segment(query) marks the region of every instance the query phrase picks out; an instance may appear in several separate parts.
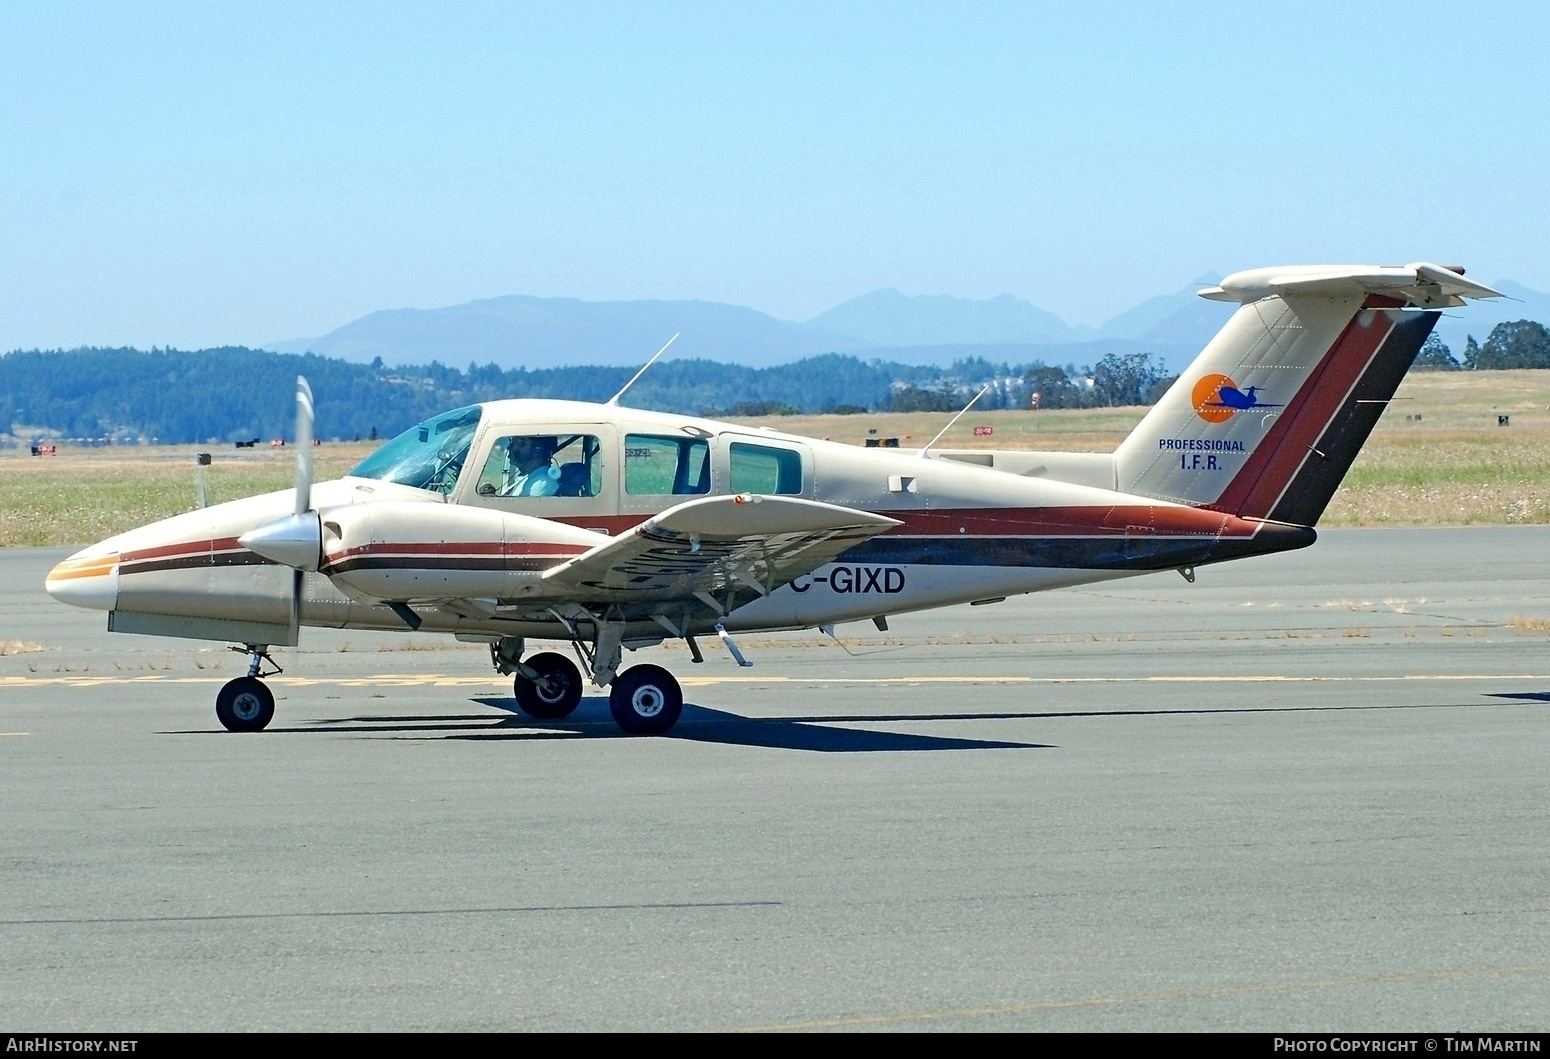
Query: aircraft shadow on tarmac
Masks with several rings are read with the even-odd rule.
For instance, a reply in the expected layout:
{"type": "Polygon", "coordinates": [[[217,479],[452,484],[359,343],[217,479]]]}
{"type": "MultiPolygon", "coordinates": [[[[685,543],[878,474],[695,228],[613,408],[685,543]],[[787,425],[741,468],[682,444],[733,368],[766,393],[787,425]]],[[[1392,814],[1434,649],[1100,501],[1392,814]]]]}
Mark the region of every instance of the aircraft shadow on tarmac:
{"type": "MultiPolygon", "coordinates": [[[[680,720],[666,738],[731,745],[843,753],[1050,748],[1048,744],[935,736],[845,728],[811,723],[813,719],[750,718],[687,703],[680,720]]],[[[560,720],[535,719],[522,714],[513,698],[491,696],[472,700],[511,715],[492,722],[488,715],[351,717],[318,722],[317,727],[270,729],[283,732],[320,731],[380,734],[394,733],[401,738],[431,738],[465,740],[504,740],[552,736],[595,738],[626,738],[611,719],[606,697],[585,697],[572,715],[560,720]]],[[[823,718],[827,722],[875,723],[879,718],[861,715],[823,718]]],[[[950,718],[891,716],[886,721],[941,720],[950,718]]]]}
{"type": "MultiPolygon", "coordinates": [[[[1309,713],[1468,709],[1485,703],[1388,703],[1138,709],[868,714],[827,714],[777,718],[752,718],[686,703],[679,724],[663,738],[733,745],[841,753],[1006,749],[1054,749],[1055,744],[933,736],[833,726],[865,724],[1074,719],[1115,719],[1172,716],[1309,713]]],[[[268,727],[269,734],[329,733],[386,736],[404,739],[508,740],[562,737],[627,738],[612,721],[606,697],[585,697],[571,716],[556,720],[535,719],[522,713],[512,697],[486,696],[469,701],[507,713],[505,718],[488,714],[355,716],[311,721],[294,727],[268,727]]],[[[1550,692],[1485,693],[1487,698],[1550,702],[1550,692]]],[[[215,728],[164,734],[228,734],[215,728]]]]}

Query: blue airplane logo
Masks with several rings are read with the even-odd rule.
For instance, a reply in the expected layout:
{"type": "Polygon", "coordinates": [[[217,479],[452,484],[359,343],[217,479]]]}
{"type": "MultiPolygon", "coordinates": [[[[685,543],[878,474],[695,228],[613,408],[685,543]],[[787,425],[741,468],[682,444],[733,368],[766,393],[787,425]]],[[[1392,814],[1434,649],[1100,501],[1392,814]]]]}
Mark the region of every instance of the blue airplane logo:
{"type": "Polygon", "coordinates": [[[1205,402],[1204,407],[1223,408],[1238,411],[1260,408],[1276,408],[1284,405],[1262,402],[1257,399],[1258,386],[1248,386],[1246,392],[1229,383],[1223,383],[1217,393],[1217,400],[1205,402]]]}

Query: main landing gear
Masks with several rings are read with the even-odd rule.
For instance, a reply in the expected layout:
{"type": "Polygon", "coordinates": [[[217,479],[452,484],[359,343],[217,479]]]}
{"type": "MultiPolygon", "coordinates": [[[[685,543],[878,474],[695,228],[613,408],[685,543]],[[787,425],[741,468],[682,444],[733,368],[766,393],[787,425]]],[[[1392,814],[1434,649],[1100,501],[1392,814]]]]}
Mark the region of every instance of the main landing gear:
{"type": "Polygon", "coordinates": [[[569,715],[580,702],[583,690],[583,679],[578,667],[562,654],[546,652],[531,656],[517,672],[514,678],[514,694],[520,708],[530,716],[543,719],[558,719],[569,715]]]}
{"type": "Polygon", "coordinates": [[[670,672],[656,665],[644,664],[632,667],[615,677],[610,688],[609,702],[611,715],[625,733],[645,735],[665,733],[674,726],[682,713],[683,699],[680,685],[670,672]]]}
{"type": "Polygon", "coordinates": [[[228,681],[216,696],[216,717],[227,730],[235,732],[253,732],[263,730],[273,718],[275,707],[274,695],[259,677],[276,675],[282,671],[269,654],[267,645],[247,645],[242,648],[231,647],[231,650],[251,655],[248,675],[228,681]],[[260,672],[265,661],[273,668],[268,672],[260,672]]]}
{"type": "MultiPolygon", "coordinates": [[[[610,712],[621,729],[629,735],[663,734],[674,726],[682,713],[683,699],[681,687],[671,673],[661,667],[648,664],[638,665],[615,675],[618,657],[611,658],[612,665],[598,665],[596,652],[588,653],[583,646],[578,652],[596,683],[608,683],[610,712]]],[[[566,717],[579,705],[585,682],[580,668],[563,655],[546,651],[521,660],[522,640],[510,636],[491,646],[491,662],[500,673],[513,675],[513,694],[521,711],[534,718],[550,720],[566,717]]]]}

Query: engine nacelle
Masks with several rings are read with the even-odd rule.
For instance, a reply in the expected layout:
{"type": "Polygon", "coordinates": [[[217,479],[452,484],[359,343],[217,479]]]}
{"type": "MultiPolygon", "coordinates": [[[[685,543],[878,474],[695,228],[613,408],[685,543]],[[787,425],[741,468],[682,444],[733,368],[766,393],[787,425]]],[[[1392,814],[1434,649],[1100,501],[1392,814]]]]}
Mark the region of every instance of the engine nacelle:
{"type": "Polygon", "coordinates": [[[343,592],[363,602],[380,603],[459,598],[514,599],[539,591],[542,572],[607,541],[597,533],[541,518],[465,506],[387,501],[343,506],[321,512],[322,560],[320,568],[343,592]]]}

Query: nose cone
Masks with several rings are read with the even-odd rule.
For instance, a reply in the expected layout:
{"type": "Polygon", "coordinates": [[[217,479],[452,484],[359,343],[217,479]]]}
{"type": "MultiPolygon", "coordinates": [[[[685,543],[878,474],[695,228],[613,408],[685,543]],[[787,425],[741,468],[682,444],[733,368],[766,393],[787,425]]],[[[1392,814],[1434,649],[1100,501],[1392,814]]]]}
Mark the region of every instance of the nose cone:
{"type": "Polygon", "coordinates": [[[45,589],[55,600],[75,606],[91,609],[110,611],[116,607],[119,591],[119,553],[115,551],[102,552],[89,549],[72,556],[56,565],[46,577],[45,589]]]}

